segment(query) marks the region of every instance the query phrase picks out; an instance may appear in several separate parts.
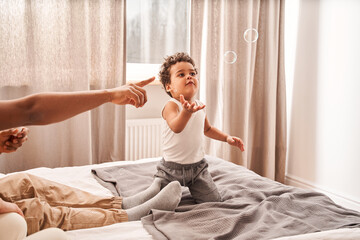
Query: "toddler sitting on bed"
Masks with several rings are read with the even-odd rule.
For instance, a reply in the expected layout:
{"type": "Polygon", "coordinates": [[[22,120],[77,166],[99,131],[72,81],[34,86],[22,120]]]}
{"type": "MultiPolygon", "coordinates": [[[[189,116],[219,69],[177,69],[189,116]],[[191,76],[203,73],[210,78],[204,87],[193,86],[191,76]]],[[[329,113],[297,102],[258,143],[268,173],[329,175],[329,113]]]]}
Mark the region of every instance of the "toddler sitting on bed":
{"type": "Polygon", "coordinates": [[[168,95],[172,97],[165,105],[162,112],[162,117],[166,122],[163,134],[163,158],[157,167],[156,180],[161,182],[161,187],[165,186],[172,181],[179,181],[181,185],[189,188],[192,196],[197,203],[208,202],[216,202],[221,201],[221,197],[207,169],[208,165],[204,155],[203,143],[204,135],[213,139],[223,141],[244,151],[244,146],[243,142],[240,138],[228,135],[216,128],[210,125],[205,112],[203,104],[194,98],[199,88],[199,82],[197,78],[197,71],[193,60],[187,53],[177,53],[166,58],[161,68],[160,74],[160,79],[168,95]]]}

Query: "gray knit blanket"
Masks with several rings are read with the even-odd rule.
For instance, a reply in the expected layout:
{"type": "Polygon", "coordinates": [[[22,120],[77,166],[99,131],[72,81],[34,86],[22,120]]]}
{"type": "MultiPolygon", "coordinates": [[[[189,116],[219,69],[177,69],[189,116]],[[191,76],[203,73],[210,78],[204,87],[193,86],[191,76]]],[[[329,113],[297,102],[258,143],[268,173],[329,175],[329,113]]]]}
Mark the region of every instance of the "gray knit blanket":
{"type": "MultiPolygon", "coordinates": [[[[295,235],[348,227],[360,227],[360,213],[337,205],[325,195],[314,191],[287,186],[260,176],[245,168],[215,157],[207,156],[209,164],[209,170],[222,196],[223,202],[195,204],[188,190],[184,187],[182,200],[178,208],[173,212],[153,210],[151,214],[141,219],[142,223],[149,233],[156,239],[172,239],[197,240],[222,239],[227,240],[234,239],[245,240],[272,239],[278,237],[295,235]]],[[[150,185],[156,172],[156,162],[136,164],[97,169],[93,169],[93,173],[101,184],[108,188],[116,195],[129,196],[145,189],[150,185]]]]}

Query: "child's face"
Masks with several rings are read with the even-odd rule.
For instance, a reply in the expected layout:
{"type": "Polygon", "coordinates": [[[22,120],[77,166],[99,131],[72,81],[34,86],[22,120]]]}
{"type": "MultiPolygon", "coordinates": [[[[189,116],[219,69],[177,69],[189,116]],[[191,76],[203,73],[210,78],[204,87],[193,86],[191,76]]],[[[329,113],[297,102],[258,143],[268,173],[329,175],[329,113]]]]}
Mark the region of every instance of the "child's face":
{"type": "Polygon", "coordinates": [[[187,62],[179,62],[170,67],[170,77],[171,83],[166,86],[166,91],[170,92],[174,98],[179,100],[181,93],[186,100],[190,101],[194,97],[198,90],[198,86],[199,82],[198,81],[196,72],[193,65],[187,62]]]}

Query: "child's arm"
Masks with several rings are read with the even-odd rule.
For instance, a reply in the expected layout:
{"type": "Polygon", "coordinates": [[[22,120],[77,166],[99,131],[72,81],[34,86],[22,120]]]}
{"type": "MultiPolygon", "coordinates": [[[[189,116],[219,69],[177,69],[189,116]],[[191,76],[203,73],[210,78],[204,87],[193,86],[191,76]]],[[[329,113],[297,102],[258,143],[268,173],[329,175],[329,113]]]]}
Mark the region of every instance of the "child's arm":
{"type": "Polygon", "coordinates": [[[240,148],[241,151],[244,151],[244,145],[243,141],[239,138],[234,136],[230,136],[224,133],[218,129],[212,126],[211,125],[208,120],[206,116],[205,118],[204,131],[205,136],[206,136],[213,139],[226,142],[231,145],[240,148]]]}
{"type": "Polygon", "coordinates": [[[180,95],[180,101],[183,107],[183,108],[180,112],[177,105],[177,104],[173,102],[168,102],[164,108],[163,113],[163,117],[167,122],[168,125],[173,132],[178,133],[182,132],[190,118],[192,114],[193,113],[204,108],[205,106],[206,105],[199,106],[195,106],[195,101],[191,104],[187,101],[184,99],[183,95],[180,95]]]}

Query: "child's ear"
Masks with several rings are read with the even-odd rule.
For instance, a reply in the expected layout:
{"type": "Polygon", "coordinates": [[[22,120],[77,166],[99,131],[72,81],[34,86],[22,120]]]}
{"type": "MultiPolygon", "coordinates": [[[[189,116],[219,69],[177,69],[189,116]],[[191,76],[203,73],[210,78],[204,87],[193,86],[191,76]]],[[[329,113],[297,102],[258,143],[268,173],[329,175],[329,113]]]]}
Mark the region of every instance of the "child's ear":
{"type": "Polygon", "coordinates": [[[167,85],[166,86],[166,91],[169,92],[171,91],[171,88],[169,84],[167,85]]]}

